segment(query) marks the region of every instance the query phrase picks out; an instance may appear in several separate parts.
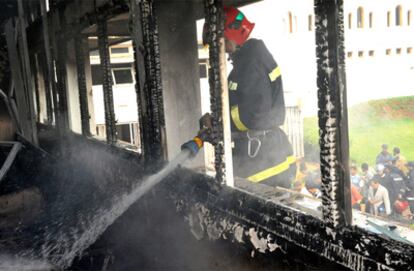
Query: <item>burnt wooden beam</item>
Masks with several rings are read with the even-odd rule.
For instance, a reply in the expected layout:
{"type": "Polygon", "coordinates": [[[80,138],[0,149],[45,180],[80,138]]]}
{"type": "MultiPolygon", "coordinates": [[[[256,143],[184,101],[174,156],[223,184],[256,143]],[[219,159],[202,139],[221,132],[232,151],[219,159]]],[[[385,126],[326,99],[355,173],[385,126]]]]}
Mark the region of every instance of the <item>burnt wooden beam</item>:
{"type": "Polygon", "coordinates": [[[75,39],[75,52],[76,56],[77,74],[78,85],[79,95],[80,110],[82,130],[82,134],[86,136],[90,136],[91,134],[90,130],[88,100],[86,80],[85,69],[85,58],[89,56],[85,53],[84,46],[82,40],[82,36],[79,34],[75,39]]]}
{"type": "Polygon", "coordinates": [[[222,40],[224,27],[223,23],[224,21],[222,11],[223,2],[220,0],[205,0],[204,2],[206,23],[207,27],[207,41],[209,45],[209,79],[210,97],[212,121],[213,126],[211,135],[212,139],[212,144],[214,145],[215,161],[216,180],[218,184],[224,183],[226,179],[225,150],[223,123],[223,107],[222,94],[223,76],[221,71],[222,45],[222,40]]]}
{"type": "Polygon", "coordinates": [[[50,124],[56,121],[59,115],[57,103],[57,87],[55,78],[54,73],[54,69],[52,56],[51,49],[50,37],[49,24],[49,20],[47,14],[45,0],[39,0],[41,8],[42,28],[43,39],[44,51],[45,58],[44,62],[46,62],[44,66],[45,72],[45,87],[47,96],[48,110],[48,120],[50,124]]]}
{"type": "Polygon", "coordinates": [[[140,0],[131,0],[129,13],[130,17],[130,33],[132,41],[134,51],[135,79],[135,89],[137,98],[138,112],[138,120],[140,131],[139,135],[141,144],[141,155],[145,156],[145,144],[148,144],[144,140],[144,134],[146,134],[146,127],[144,127],[144,123],[147,123],[149,118],[148,113],[147,106],[145,102],[147,100],[145,90],[144,92],[145,78],[145,70],[143,40],[142,26],[141,19],[142,21],[141,14],[140,0]]]}
{"type": "Polygon", "coordinates": [[[21,64],[19,56],[18,56],[16,39],[16,27],[13,22],[13,19],[11,19],[6,23],[5,28],[6,37],[12,80],[12,88],[9,92],[9,98],[15,95],[16,101],[15,108],[17,108],[17,118],[20,125],[22,135],[26,137],[30,140],[31,128],[30,121],[31,117],[28,109],[26,93],[25,88],[24,81],[21,69],[21,64]]]}
{"type": "Polygon", "coordinates": [[[105,18],[100,18],[98,21],[98,34],[100,65],[103,77],[103,88],[104,108],[105,114],[106,134],[107,142],[112,145],[116,144],[117,140],[116,128],[116,124],[113,99],[112,80],[111,66],[110,59],[108,39],[107,30],[107,22],[105,18]]]}
{"type": "Polygon", "coordinates": [[[142,150],[146,162],[151,165],[157,164],[166,159],[165,126],[161,74],[160,54],[158,32],[158,27],[152,0],[131,0],[131,16],[132,24],[130,29],[135,51],[136,75],[136,85],[140,125],[142,150]]]}
{"type": "MultiPolygon", "coordinates": [[[[74,42],[76,58],[76,64],[78,85],[80,112],[82,131],[83,136],[91,136],[90,125],[90,116],[88,102],[88,98],[86,78],[85,62],[85,58],[89,58],[89,52],[87,49],[85,53],[85,46],[83,42],[84,40],[83,36],[81,32],[81,28],[77,27],[78,32],[75,37],[74,42]]],[[[78,0],[76,3],[76,11],[79,15],[81,8],[81,2],[78,0]]]]}
{"type": "Polygon", "coordinates": [[[30,61],[30,57],[28,48],[26,26],[27,28],[27,23],[23,6],[23,0],[18,0],[19,26],[20,28],[18,38],[18,42],[20,51],[20,57],[22,60],[21,64],[22,64],[23,71],[22,72],[25,86],[26,104],[29,114],[28,119],[30,128],[30,132],[27,133],[26,136],[33,144],[37,145],[38,143],[37,137],[36,116],[34,102],[34,85],[31,68],[30,61]]]}
{"type": "Polygon", "coordinates": [[[57,127],[60,134],[62,137],[69,129],[68,109],[67,98],[67,84],[66,80],[67,74],[66,68],[67,48],[67,38],[65,34],[66,25],[65,18],[63,10],[57,10],[53,15],[52,20],[53,24],[52,31],[52,36],[53,50],[55,62],[56,76],[56,82],[58,98],[58,108],[59,114],[57,120],[57,127]]]}
{"type": "Polygon", "coordinates": [[[322,212],[324,220],[328,227],[333,228],[351,224],[352,216],[349,171],[349,148],[347,114],[346,85],[344,54],[343,0],[315,0],[316,48],[317,64],[318,110],[320,138],[320,158],[322,178],[322,212]]]}
{"type": "Polygon", "coordinates": [[[31,68],[33,72],[32,75],[33,75],[32,80],[34,83],[35,99],[36,111],[35,109],[36,115],[36,120],[39,124],[41,121],[41,111],[40,92],[38,78],[38,71],[39,73],[38,66],[38,55],[35,53],[33,53],[30,58],[31,62],[30,61],[31,68]]]}

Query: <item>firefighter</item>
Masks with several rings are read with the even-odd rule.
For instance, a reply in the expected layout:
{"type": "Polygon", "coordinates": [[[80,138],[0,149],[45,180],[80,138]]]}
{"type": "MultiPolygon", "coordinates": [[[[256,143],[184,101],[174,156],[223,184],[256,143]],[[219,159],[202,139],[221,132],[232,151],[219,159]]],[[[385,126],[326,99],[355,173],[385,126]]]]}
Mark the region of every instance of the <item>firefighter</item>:
{"type": "Polygon", "coordinates": [[[291,145],[286,135],[280,128],[285,119],[285,106],[281,72],[273,57],[262,40],[254,39],[247,39],[254,28],[255,24],[248,21],[244,14],[234,7],[224,7],[225,19],[224,33],[226,50],[233,65],[233,68],[228,77],[229,89],[232,139],[234,143],[233,152],[234,175],[245,178],[253,182],[289,188],[296,174],[296,160],[293,154],[291,145]]]}

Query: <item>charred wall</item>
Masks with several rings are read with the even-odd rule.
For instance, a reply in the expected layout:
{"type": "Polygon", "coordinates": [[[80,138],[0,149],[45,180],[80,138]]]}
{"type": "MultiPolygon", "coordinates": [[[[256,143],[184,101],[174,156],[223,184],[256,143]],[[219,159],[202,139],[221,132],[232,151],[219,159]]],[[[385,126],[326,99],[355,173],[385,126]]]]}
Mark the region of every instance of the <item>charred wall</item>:
{"type": "MultiPolygon", "coordinates": [[[[98,242],[88,250],[90,254],[77,263],[82,265],[96,257],[104,258],[109,254],[113,266],[123,267],[136,264],[144,264],[142,258],[162,269],[165,264],[163,255],[181,270],[196,259],[200,259],[199,265],[207,264],[203,256],[219,259],[217,265],[228,266],[241,262],[259,266],[267,270],[268,266],[296,267],[301,270],[308,265],[329,270],[338,268],[337,264],[356,270],[411,270],[414,265],[414,247],[361,230],[355,227],[344,227],[332,233],[321,219],[262,199],[237,189],[217,186],[212,178],[184,169],[178,169],[152,192],[137,202],[115,223],[109,228],[98,242]],[[189,247],[196,247],[191,257],[182,257],[188,254],[189,247]],[[226,256],[237,257],[234,261],[228,260],[226,256]]],[[[61,157],[77,172],[86,172],[99,183],[101,179],[107,180],[116,191],[119,185],[120,191],[132,183],[140,181],[146,170],[141,168],[139,159],[135,159],[122,150],[96,142],[74,137],[67,153],[72,155],[61,157]],[[97,161],[89,161],[90,157],[101,157],[97,161]],[[113,158],[100,159],[108,154],[113,158]]]]}

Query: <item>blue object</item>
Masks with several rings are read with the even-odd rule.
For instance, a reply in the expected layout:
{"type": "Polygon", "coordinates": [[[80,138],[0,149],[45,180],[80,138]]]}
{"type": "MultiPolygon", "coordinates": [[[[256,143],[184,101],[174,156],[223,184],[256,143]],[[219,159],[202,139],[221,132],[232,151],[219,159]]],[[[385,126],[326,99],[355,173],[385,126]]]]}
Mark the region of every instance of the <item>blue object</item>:
{"type": "Polygon", "coordinates": [[[191,151],[192,156],[198,155],[197,154],[200,148],[199,147],[195,141],[193,140],[191,140],[187,142],[182,145],[181,147],[182,151],[183,149],[187,149],[191,151]]]}

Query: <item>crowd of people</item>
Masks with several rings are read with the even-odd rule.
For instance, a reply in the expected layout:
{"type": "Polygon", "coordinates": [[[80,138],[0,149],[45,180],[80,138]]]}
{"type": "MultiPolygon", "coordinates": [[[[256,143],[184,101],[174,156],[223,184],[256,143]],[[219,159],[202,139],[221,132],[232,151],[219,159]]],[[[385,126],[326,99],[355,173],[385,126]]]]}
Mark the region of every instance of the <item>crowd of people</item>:
{"type": "MultiPolygon", "coordinates": [[[[352,162],[350,168],[351,194],[352,207],[361,211],[375,215],[387,217],[403,221],[414,222],[414,161],[407,161],[405,157],[401,154],[400,148],[394,147],[392,153],[388,152],[388,144],[383,144],[381,152],[377,156],[375,162],[375,166],[371,167],[367,163],[363,163],[359,166],[352,162]]],[[[293,185],[293,189],[308,196],[317,197],[321,197],[321,183],[320,170],[310,171],[307,168],[306,163],[302,162],[300,165],[296,180],[293,185]]]]}

